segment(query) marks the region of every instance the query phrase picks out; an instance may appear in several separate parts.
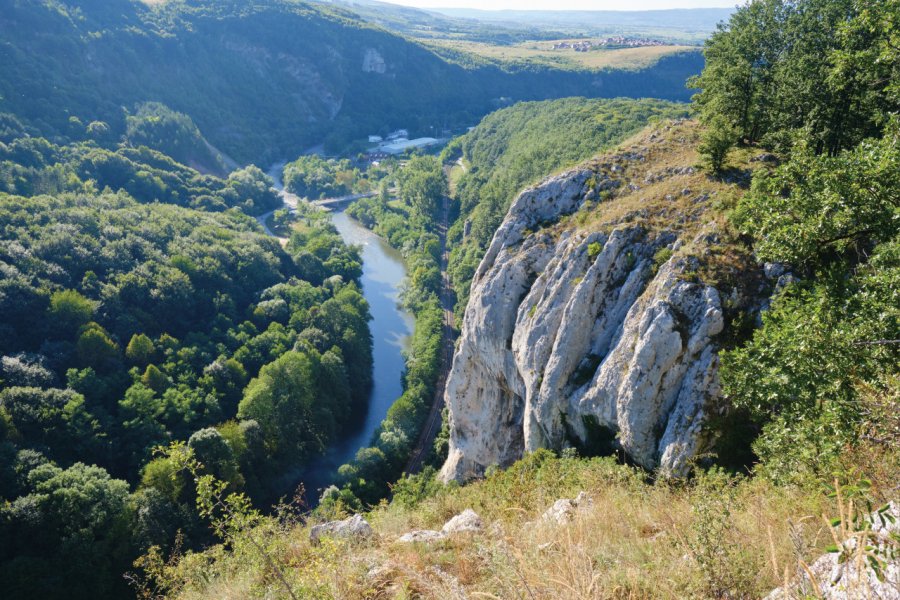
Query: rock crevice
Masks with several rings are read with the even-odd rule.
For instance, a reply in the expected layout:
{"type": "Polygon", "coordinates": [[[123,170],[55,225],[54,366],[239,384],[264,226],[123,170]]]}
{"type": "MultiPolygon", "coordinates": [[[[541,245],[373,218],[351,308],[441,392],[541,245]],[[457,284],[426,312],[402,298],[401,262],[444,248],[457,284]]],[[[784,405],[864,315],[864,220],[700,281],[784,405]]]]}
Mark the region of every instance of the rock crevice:
{"type": "Polygon", "coordinates": [[[675,475],[685,473],[689,459],[702,449],[701,429],[710,401],[718,395],[715,337],[725,327],[717,289],[691,280],[696,260],[679,254],[658,266],[655,259],[661,249],[676,247],[677,235],[667,231],[650,231],[638,224],[621,224],[609,231],[581,231],[548,226],[579,209],[597,188],[613,181],[584,168],[549,179],[521,193],[510,209],[477,270],[445,394],[450,413],[451,436],[449,456],[441,472],[442,479],[462,481],[482,475],[489,465],[507,466],[530,450],[592,444],[596,431],[609,431],[614,445],[644,467],[675,475]]]}

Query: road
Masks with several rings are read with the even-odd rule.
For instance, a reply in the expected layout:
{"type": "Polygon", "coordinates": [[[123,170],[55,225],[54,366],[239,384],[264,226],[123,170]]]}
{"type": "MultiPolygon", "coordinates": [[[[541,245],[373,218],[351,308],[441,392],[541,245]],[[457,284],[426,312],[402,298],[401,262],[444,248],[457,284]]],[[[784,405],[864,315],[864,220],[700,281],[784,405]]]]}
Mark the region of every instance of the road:
{"type": "Polygon", "coordinates": [[[441,266],[442,288],[440,297],[443,313],[441,366],[430,411],[405,470],[409,474],[419,473],[441,427],[441,415],[444,404],[444,392],[453,357],[455,338],[453,304],[453,294],[447,269],[449,257],[449,252],[446,241],[446,237],[449,220],[450,198],[445,196],[442,202],[442,214],[438,229],[441,245],[441,266]]]}

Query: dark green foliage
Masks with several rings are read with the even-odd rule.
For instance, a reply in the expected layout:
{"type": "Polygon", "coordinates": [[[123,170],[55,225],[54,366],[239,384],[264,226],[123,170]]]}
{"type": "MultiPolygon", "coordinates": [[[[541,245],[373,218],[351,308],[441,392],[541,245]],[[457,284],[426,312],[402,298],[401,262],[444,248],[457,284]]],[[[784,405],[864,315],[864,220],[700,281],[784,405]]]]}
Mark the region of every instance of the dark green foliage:
{"type": "Polygon", "coordinates": [[[900,325],[900,241],[900,136],[894,112],[900,103],[895,79],[900,57],[896,45],[900,8],[896,3],[811,0],[790,3],[771,0],[749,4],[707,45],[708,67],[696,82],[704,88],[698,99],[707,124],[725,119],[739,129],[745,142],[761,141],[783,152],[781,167],[758,170],[750,192],[739,202],[731,220],[752,241],[759,259],[785,264],[804,280],[787,284],[763,316],[763,325],[746,345],[723,354],[722,379],[725,393],[739,410],[751,417],[761,433],[752,446],[765,473],[782,482],[812,477],[829,481],[841,452],[855,444],[870,412],[865,399],[886,390],[900,363],[900,347],[896,340],[900,325]]]}
{"type": "Polygon", "coordinates": [[[315,199],[347,195],[352,191],[353,185],[359,177],[359,173],[351,167],[348,160],[327,160],[315,155],[307,155],[285,165],[283,179],[287,190],[300,196],[315,199]]]}
{"type": "Polygon", "coordinates": [[[189,116],[173,111],[160,102],[147,102],[139,105],[135,115],[128,115],[125,120],[125,139],[132,147],[147,146],[163,153],[183,164],[201,168],[207,171],[220,172],[227,170],[221,158],[212,152],[196,126],[189,116]]]}
{"type": "Polygon", "coordinates": [[[24,137],[0,146],[0,192],[23,195],[56,194],[67,191],[93,193],[99,189],[124,190],[140,202],[163,202],[218,212],[235,206],[251,215],[275,208],[280,203],[270,180],[258,167],[250,166],[234,171],[225,179],[203,174],[178,162],[156,150],[143,146],[137,148],[124,144],[101,147],[92,142],[81,142],[58,146],[42,138],[24,137]]]}
{"type": "MultiPolygon", "coordinates": [[[[124,191],[95,193],[93,184],[78,184],[79,191],[30,197],[0,195],[0,269],[0,332],[0,481],[9,506],[0,510],[0,571],[5,597],[121,597],[117,582],[135,555],[151,543],[171,545],[180,529],[183,543],[195,548],[210,541],[197,516],[190,490],[163,459],[153,459],[153,447],[175,440],[187,440],[212,474],[266,504],[280,493],[284,470],[297,468],[338,436],[351,411],[367,399],[371,378],[371,341],[368,331],[369,308],[354,281],[361,273],[358,249],[345,247],[333,227],[321,217],[308,214],[306,226],[284,250],[277,241],[261,235],[252,219],[238,211],[208,212],[156,203],[139,203],[124,191]],[[84,539],[69,544],[59,519],[43,504],[45,492],[28,475],[39,463],[57,469],[89,462],[92,481],[113,475],[141,485],[130,498],[124,481],[124,501],[115,505],[101,533],[83,527],[84,539]],[[278,428],[261,410],[246,414],[260,419],[214,425],[238,416],[241,397],[258,400],[257,385],[246,386],[253,377],[263,380],[293,356],[304,356],[310,368],[289,370],[296,393],[280,396],[278,428]],[[85,589],[68,584],[86,564],[91,566],[85,589]],[[95,546],[85,551],[86,539],[97,539],[95,546]]],[[[218,182],[246,207],[271,196],[270,181],[257,167],[247,167],[218,182]]],[[[60,476],[57,495],[80,494],[77,480],[60,476]]],[[[187,171],[167,158],[156,163],[165,175],[187,171]]],[[[109,151],[84,145],[80,150],[122,157],[132,150],[109,151]]],[[[36,144],[38,156],[60,150],[51,144],[36,144]]]]}
{"type": "Polygon", "coordinates": [[[900,108],[895,82],[900,69],[896,44],[900,8],[890,0],[867,2],[848,0],[804,0],[796,3],[783,0],[764,0],[750,3],[734,13],[729,22],[705,44],[706,66],[702,75],[692,80],[691,86],[703,89],[695,98],[707,124],[721,118],[737,129],[739,136],[747,142],[764,141],[769,147],[788,148],[797,135],[805,137],[816,152],[836,153],[878,133],[883,116],[900,108]]]}
{"type": "Polygon", "coordinates": [[[102,468],[77,463],[65,470],[50,464],[44,464],[31,470],[27,477],[28,493],[0,508],[0,584],[7,598],[27,597],[89,599],[101,597],[121,597],[128,592],[121,575],[130,565],[130,545],[128,495],[128,483],[110,477],[102,468]]]}

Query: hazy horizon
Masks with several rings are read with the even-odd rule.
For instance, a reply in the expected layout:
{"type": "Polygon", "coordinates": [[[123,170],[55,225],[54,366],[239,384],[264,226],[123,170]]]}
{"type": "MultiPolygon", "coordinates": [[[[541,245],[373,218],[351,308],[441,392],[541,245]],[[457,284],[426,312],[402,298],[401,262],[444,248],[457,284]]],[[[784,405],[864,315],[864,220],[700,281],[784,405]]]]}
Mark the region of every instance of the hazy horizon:
{"type": "Polygon", "coordinates": [[[609,10],[620,11],[713,8],[731,8],[741,3],[737,0],[386,0],[394,4],[430,9],[514,10],[599,11],[609,10]]]}

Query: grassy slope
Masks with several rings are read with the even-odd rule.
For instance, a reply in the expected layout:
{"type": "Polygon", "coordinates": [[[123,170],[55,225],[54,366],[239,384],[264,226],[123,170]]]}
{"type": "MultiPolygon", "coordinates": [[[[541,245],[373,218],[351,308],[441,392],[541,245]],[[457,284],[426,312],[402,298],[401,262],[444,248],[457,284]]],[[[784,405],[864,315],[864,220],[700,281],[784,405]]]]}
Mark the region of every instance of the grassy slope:
{"type": "MultiPolygon", "coordinates": [[[[823,528],[822,515],[834,516],[838,511],[835,501],[815,488],[778,488],[761,479],[732,480],[717,474],[703,476],[688,486],[647,482],[641,473],[607,459],[555,458],[543,452],[528,457],[507,470],[461,488],[447,487],[409,507],[396,502],[378,507],[366,516],[376,533],[371,540],[357,544],[327,539],[318,547],[308,543],[309,526],[296,523],[277,526],[271,521],[253,532],[258,539],[268,543],[271,557],[284,566],[289,583],[299,598],[384,599],[395,598],[460,599],[460,589],[471,598],[598,599],[676,599],[722,597],[758,598],[800,573],[798,559],[810,563],[832,540],[823,528]],[[399,536],[413,529],[440,529],[444,522],[467,508],[477,511],[486,526],[483,533],[465,534],[434,544],[398,544],[399,536]],[[542,521],[541,516],[558,498],[573,498],[584,490],[593,501],[565,527],[542,521]]],[[[239,537],[235,551],[213,550],[204,556],[192,556],[173,572],[182,586],[170,596],[187,599],[285,596],[258,553],[239,537]]]]}

